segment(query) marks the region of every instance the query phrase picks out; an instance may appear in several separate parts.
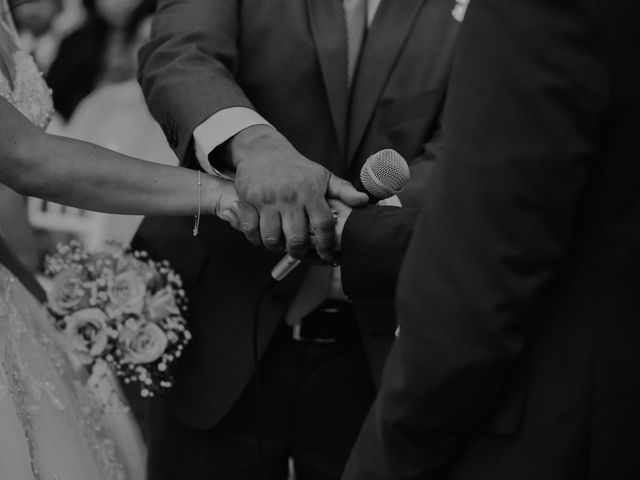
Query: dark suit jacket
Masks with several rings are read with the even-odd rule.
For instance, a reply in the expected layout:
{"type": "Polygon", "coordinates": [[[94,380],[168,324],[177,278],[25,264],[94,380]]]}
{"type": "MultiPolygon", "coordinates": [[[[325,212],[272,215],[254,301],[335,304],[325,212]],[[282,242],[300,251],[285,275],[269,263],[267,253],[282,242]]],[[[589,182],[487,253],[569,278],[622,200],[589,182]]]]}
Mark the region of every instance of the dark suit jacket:
{"type": "Polygon", "coordinates": [[[423,198],[423,207],[403,265],[396,295],[401,333],[389,356],[381,389],[346,470],[345,479],[603,480],[640,478],[640,145],[637,139],[640,107],[640,58],[635,50],[640,40],[640,8],[637,1],[573,0],[472,0],[459,40],[444,120],[446,127],[443,152],[423,198]]]}
{"type": "MultiPolygon", "coordinates": [[[[340,1],[328,0],[195,0],[171,1],[160,1],[150,42],[141,52],[141,82],[151,111],[184,164],[194,166],[192,131],[212,114],[224,108],[238,106],[254,108],[287,137],[301,154],[352,180],[368,155],[389,146],[414,163],[414,180],[420,186],[439,148],[441,115],[458,24],[450,15],[454,0],[383,0],[363,46],[361,61],[349,100],[347,85],[345,31],[340,1]]],[[[197,429],[214,425],[236,400],[252,374],[251,337],[252,315],[258,296],[279,256],[251,246],[243,237],[215,218],[203,219],[199,237],[189,235],[193,219],[145,219],[137,243],[170,260],[187,281],[191,303],[189,322],[195,337],[179,368],[176,384],[168,399],[175,417],[197,429]]],[[[365,301],[356,306],[374,377],[378,377],[396,326],[391,301],[380,305],[365,301]]],[[[303,271],[302,267],[266,296],[260,314],[260,345],[263,349],[293,298],[303,271]]],[[[402,200],[410,204],[414,189],[412,185],[402,200]]]]}

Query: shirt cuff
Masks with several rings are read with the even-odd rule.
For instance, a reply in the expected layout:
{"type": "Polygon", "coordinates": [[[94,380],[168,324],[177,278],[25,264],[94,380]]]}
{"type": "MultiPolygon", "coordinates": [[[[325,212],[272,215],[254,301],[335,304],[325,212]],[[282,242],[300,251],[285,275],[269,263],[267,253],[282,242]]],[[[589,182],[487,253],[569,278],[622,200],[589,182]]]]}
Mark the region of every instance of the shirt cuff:
{"type": "Polygon", "coordinates": [[[381,200],[376,204],[382,206],[402,207],[402,205],[401,201],[397,195],[394,195],[394,196],[381,200]]]}
{"type": "Polygon", "coordinates": [[[231,107],[220,110],[211,116],[197,127],[195,129],[193,133],[196,158],[204,171],[210,174],[226,178],[231,178],[212,166],[209,160],[209,154],[217,147],[234,136],[241,131],[251,126],[258,125],[271,125],[264,118],[252,109],[245,107],[231,107]]]}

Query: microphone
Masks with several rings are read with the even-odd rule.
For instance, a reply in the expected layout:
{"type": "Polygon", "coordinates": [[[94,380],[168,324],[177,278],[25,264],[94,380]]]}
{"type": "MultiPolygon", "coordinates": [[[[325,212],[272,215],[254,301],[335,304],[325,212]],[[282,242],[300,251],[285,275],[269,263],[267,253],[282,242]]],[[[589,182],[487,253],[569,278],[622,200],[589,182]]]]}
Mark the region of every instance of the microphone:
{"type": "MultiPolygon", "coordinates": [[[[401,192],[410,180],[410,173],[408,165],[405,159],[393,149],[384,149],[368,157],[362,168],[358,179],[355,184],[356,188],[369,196],[369,203],[374,204],[381,200],[389,198],[401,192]]],[[[272,278],[277,281],[284,279],[290,272],[298,266],[301,261],[287,254],[271,271],[272,278]]]]}
{"type": "Polygon", "coordinates": [[[381,200],[389,198],[401,192],[410,180],[410,171],[407,163],[403,157],[393,149],[384,149],[370,156],[366,161],[362,168],[358,179],[355,184],[356,189],[365,193],[369,196],[369,203],[374,204],[381,200]]]}

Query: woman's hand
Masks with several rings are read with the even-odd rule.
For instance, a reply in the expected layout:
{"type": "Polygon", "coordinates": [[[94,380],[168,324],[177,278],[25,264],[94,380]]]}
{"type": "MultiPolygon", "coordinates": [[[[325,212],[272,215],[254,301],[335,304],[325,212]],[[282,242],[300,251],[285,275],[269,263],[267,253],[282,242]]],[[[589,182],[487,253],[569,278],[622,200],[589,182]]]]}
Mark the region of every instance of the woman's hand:
{"type": "Polygon", "coordinates": [[[207,198],[203,200],[206,205],[213,206],[213,214],[226,221],[235,229],[243,232],[249,241],[253,244],[258,246],[262,244],[261,239],[259,225],[259,216],[257,210],[250,204],[240,199],[232,181],[206,175],[211,185],[207,187],[207,198]]]}

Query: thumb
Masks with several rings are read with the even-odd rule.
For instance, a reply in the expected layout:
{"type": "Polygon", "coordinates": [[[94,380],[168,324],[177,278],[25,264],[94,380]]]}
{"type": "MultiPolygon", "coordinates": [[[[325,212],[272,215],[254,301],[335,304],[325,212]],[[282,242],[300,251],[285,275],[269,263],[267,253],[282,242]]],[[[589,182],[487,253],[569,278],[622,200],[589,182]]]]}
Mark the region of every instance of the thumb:
{"type": "Polygon", "coordinates": [[[364,205],[368,202],[368,197],[365,193],[357,191],[351,183],[341,178],[331,174],[328,184],[327,193],[327,197],[340,200],[351,207],[356,207],[364,205]]]}

